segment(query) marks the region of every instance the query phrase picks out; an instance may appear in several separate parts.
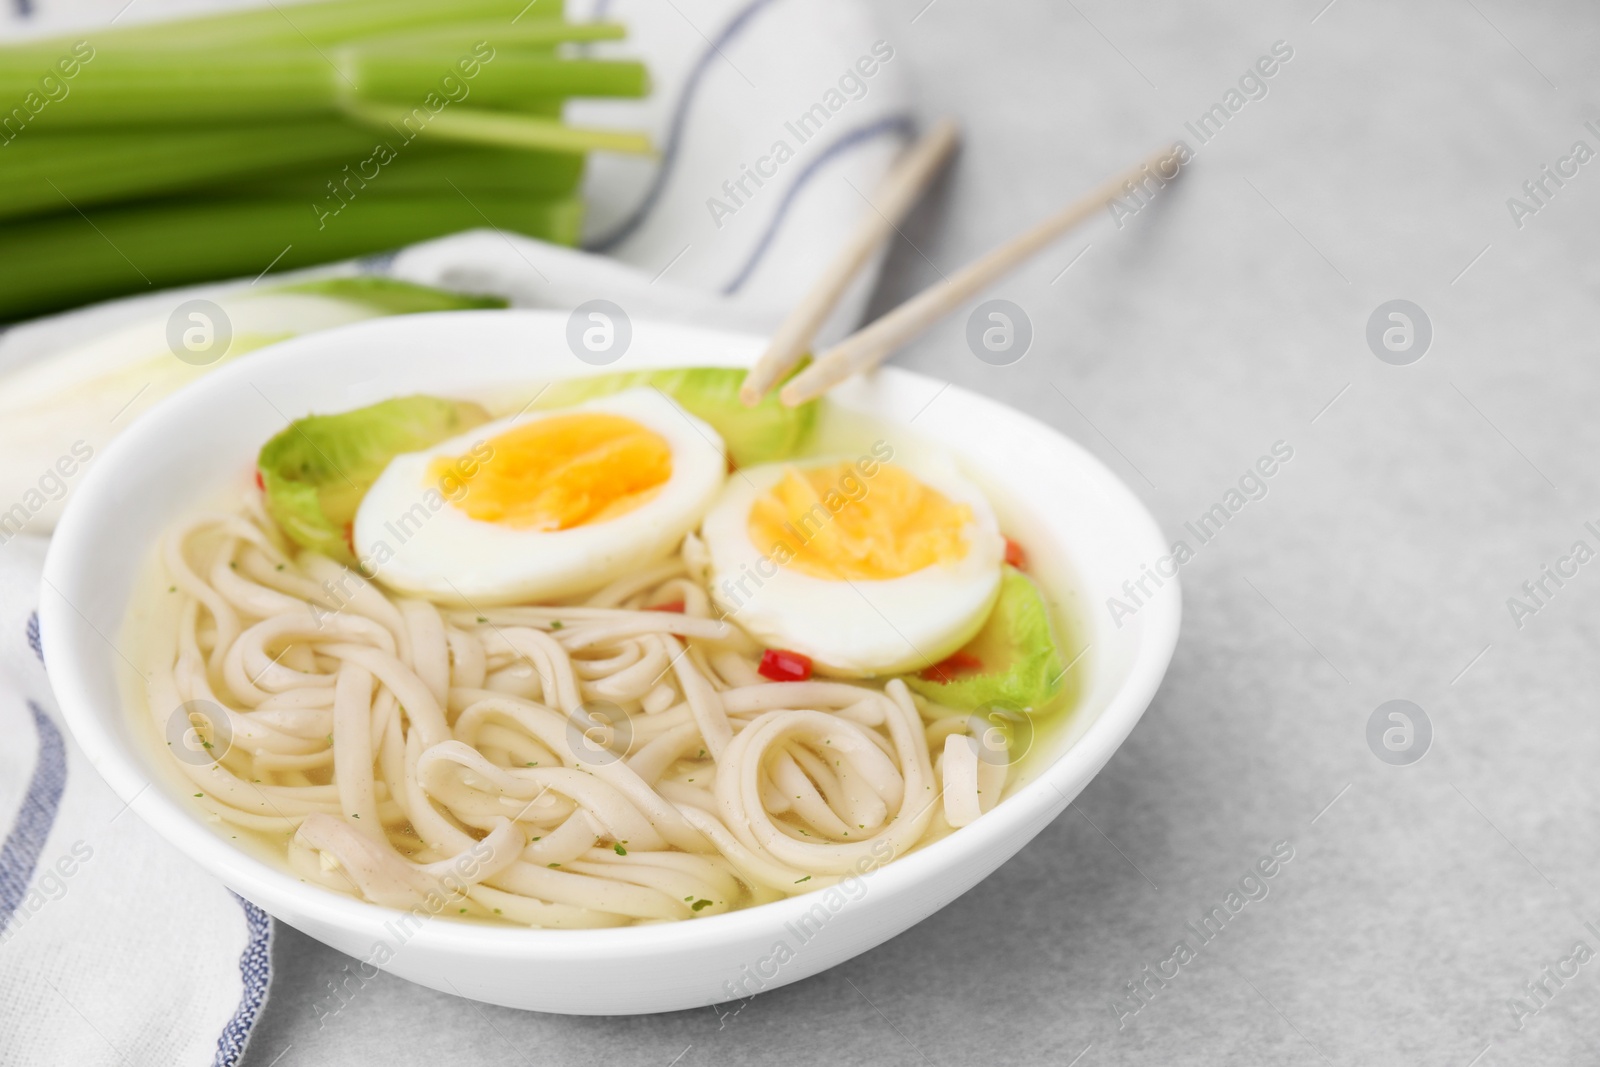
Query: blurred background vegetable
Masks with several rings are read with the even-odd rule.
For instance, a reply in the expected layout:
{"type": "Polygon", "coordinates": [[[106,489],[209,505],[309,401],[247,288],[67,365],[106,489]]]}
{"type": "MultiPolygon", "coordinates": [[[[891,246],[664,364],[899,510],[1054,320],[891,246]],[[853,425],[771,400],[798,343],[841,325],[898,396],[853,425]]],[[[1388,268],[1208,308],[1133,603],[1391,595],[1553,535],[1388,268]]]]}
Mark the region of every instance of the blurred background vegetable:
{"type": "Polygon", "coordinates": [[[564,102],[575,97],[638,97],[649,91],[647,71],[637,62],[588,58],[575,51],[587,42],[620,38],[624,29],[613,23],[568,24],[559,0],[324,0],[107,31],[0,48],[0,322],[143,290],[330,262],[478,226],[491,226],[562,244],[576,243],[583,215],[578,192],[588,151],[650,152],[648,138],[632,131],[572,127],[561,120],[564,102]]]}
{"type": "MultiPolygon", "coordinates": [[[[376,276],[326,278],[281,285],[242,286],[218,296],[195,322],[210,331],[210,345],[188,360],[177,358],[171,340],[172,309],[164,308],[0,377],[0,501],[23,501],[36,489],[41,472],[50,470],[62,456],[94,456],[145,409],[218,366],[278,341],[371,318],[389,315],[504,307],[498,298],[467,296],[376,276]]],[[[19,521],[15,512],[0,512],[0,543],[24,529],[39,534],[53,529],[68,496],[65,489],[28,505],[19,521]]]]}

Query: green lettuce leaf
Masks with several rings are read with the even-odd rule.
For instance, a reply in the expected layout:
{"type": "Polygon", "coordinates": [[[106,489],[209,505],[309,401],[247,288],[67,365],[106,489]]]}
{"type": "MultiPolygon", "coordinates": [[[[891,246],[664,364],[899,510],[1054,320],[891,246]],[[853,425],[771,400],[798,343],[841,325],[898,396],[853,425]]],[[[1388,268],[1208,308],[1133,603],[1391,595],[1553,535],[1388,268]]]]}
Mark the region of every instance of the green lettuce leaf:
{"type": "Polygon", "coordinates": [[[952,672],[942,681],[934,668],[904,679],[910,688],[945,706],[965,711],[988,706],[1001,706],[1030,712],[1047,704],[1062,691],[1064,667],[1051,630],[1048,607],[1034,582],[1015,568],[1006,565],[997,602],[979,634],[961,651],[975,658],[984,666],[970,673],[952,672]]]}
{"type": "Polygon", "coordinates": [[[392,399],[341,414],[308,416],[295,421],[265,444],[259,454],[258,468],[269,514],[295,543],[350,565],[356,561],[348,540],[348,529],[366,492],[395,455],[422,450],[488,421],[488,413],[476,404],[419,395],[392,399]]]}
{"type": "Polygon", "coordinates": [[[554,382],[539,399],[539,408],[563,407],[640,386],[655,387],[720,433],[735,464],[744,467],[790,458],[800,451],[816,420],[816,401],[791,408],[781,405],[775,388],[756,407],[746,407],[737,396],[746,371],[741,368],[704,367],[616,373],[554,382]]]}

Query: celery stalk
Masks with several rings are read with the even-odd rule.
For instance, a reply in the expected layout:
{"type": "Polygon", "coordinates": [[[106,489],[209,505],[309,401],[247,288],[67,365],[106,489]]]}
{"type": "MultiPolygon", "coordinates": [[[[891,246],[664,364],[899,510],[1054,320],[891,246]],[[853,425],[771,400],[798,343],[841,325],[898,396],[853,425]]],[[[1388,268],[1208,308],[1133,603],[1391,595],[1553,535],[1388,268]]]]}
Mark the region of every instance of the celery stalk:
{"type": "Polygon", "coordinates": [[[626,35],[625,26],[614,22],[536,22],[527,18],[512,25],[503,19],[456,21],[446,24],[364,35],[350,42],[365,47],[386,50],[469,50],[482,40],[497,48],[513,48],[519,50],[539,49],[547,54],[553,53],[551,46],[559,44],[623,39],[626,35]]]}
{"type": "Polygon", "coordinates": [[[149,196],[216,184],[221,180],[250,177],[319,164],[327,179],[337,176],[340,165],[366,159],[378,139],[368,127],[337,118],[316,118],[300,122],[151,130],[143,128],[67,132],[33,131],[0,150],[0,219],[62,211],[70,204],[87,207],[111,200],[149,196]]]}
{"type": "MultiPolygon", "coordinates": [[[[230,121],[333,112],[337,96],[338,73],[314,48],[302,46],[247,51],[184,52],[160,51],[117,52],[103,47],[67,86],[70,95],[40,114],[38,122],[51,132],[86,126],[125,126],[131,123],[174,123],[201,120],[230,121]]],[[[16,61],[0,63],[0,101],[20,101],[39,88],[40,67],[16,61]]]]}
{"type": "MultiPolygon", "coordinates": [[[[457,79],[467,95],[457,102],[469,101],[473,107],[505,107],[532,98],[572,97],[641,97],[649,91],[648,76],[643,64],[631,61],[571,60],[496,47],[492,59],[479,65],[477,75],[470,80],[457,79]]],[[[364,45],[350,45],[334,55],[359,98],[370,101],[421,101],[426,92],[439,90],[440,75],[449,68],[439,60],[440,52],[369,48],[364,45]]]]}
{"type": "Polygon", "coordinates": [[[585,158],[579,154],[496,149],[457,145],[440,141],[428,146],[400,150],[391,162],[376,166],[377,157],[365,153],[340,161],[340,165],[314,164],[229,184],[229,196],[284,196],[303,194],[308,202],[338,197],[354,200],[358,197],[431,194],[454,187],[468,196],[493,192],[541,197],[566,195],[575,191],[583,175],[585,158]]]}
{"type": "MultiPolygon", "coordinates": [[[[564,17],[561,0],[452,0],[447,5],[436,0],[300,0],[220,14],[99,29],[92,34],[95,44],[172,47],[257,46],[296,43],[332,44],[373,35],[455,23],[465,20],[503,20],[506,27],[564,17]]],[[[16,46],[48,51],[86,36],[79,34],[16,46]]]]}
{"type": "MultiPolygon", "coordinates": [[[[580,153],[595,150],[645,155],[654,154],[654,146],[647,135],[633,131],[572,127],[554,119],[467,108],[453,108],[434,114],[426,127],[429,138],[508,147],[580,153]]],[[[414,114],[413,110],[384,104],[353,102],[346,107],[349,114],[376,127],[398,127],[414,114]]]]}
{"type": "Polygon", "coordinates": [[[74,212],[10,225],[0,232],[0,321],[35,315],[99,299],[219,278],[252,277],[268,269],[291,269],[370,253],[471,228],[492,226],[563,244],[575,244],[581,227],[582,203],[574,198],[538,200],[514,194],[465,197],[451,191],[441,195],[357,199],[337,215],[319,220],[304,199],[178,199],[90,211],[87,218],[74,212]]]}
{"type": "MultiPolygon", "coordinates": [[[[44,112],[50,132],[87,127],[255,121],[339,113],[343,104],[379,100],[404,104],[405,114],[428,113],[480,92],[478,82],[489,85],[500,102],[507,98],[641,95],[648,88],[643,66],[634,62],[555,59],[545,55],[501,49],[489,62],[445,50],[434,54],[365,52],[355,45],[330,53],[308,46],[205,52],[103,50],[70,84],[70,104],[44,112]],[[463,77],[457,61],[469,61],[477,67],[476,77],[463,77]]],[[[21,100],[38,88],[39,70],[26,65],[0,64],[0,100],[21,100]]]]}

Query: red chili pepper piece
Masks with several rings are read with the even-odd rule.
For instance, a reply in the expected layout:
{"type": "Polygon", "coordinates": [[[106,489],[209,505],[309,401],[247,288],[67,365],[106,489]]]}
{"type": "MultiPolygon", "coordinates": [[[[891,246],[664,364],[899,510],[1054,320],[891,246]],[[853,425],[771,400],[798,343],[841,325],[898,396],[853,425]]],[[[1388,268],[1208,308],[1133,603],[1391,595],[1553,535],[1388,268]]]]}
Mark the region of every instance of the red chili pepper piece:
{"type": "Polygon", "coordinates": [[[259,468],[257,468],[254,473],[255,484],[258,490],[263,492],[265,491],[264,480],[263,476],[259,468]]]}
{"type": "Polygon", "coordinates": [[[919,675],[923,680],[948,684],[961,674],[976,672],[983,669],[982,659],[965,651],[958,650],[942,661],[926,668],[919,675]]]}
{"type": "Polygon", "coordinates": [[[645,610],[674,613],[684,613],[686,608],[685,601],[681,599],[651,606],[645,610]]]}
{"type": "Polygon", "coordinates": [[[1027,566],[1027,554],[1024,548],[1017,542],[1006,536],[1005,541],[1005,554],[1004,558],[1006,563],[1020,570],[1025,570],[1027,566]]]}
{"type": "Polygon", "coordinates": [[[353,539],[353,520],[346,523],[343,529],[344,540],[352,553],[356,552],[353,539]]]}
{"type": "Polygon", "coordinates": [[[813,664],[811,658],[796,652],[777,649],[766,649],[763,654],[757,672],[770,680],[782,682],[805,681],[811,677],[813,664]]]}

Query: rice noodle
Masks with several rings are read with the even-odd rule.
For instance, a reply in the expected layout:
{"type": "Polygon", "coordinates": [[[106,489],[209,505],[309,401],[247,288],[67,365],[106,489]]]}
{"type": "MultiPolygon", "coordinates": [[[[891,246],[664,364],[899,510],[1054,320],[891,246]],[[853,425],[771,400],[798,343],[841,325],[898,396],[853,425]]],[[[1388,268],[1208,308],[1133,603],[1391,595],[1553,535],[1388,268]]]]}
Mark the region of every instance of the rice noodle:
{"type": "Polygon", "coordinates": [[[691,534],[678,556],[618,581],[581,603],[443,610],[425,601],[395,596],[340,564],[309,551],[293,556],[261,509],[206,514],[178,527],[160,554],[176,603],[176,630],[151,640],[147,710],[164,734],[176,709],[210,708],[194,725],[205,755],[172,751],[208,813],[270,841],[301,878],[401,909],[448,897],[452,914],[551,928],[604,927],[709,915],[814,890],[903,854],[989,811],[1005,786],[1006,770],[980,759],[963,719],[915,702],[903,682],[768,682],[757,671],[761,648],[731,621],[715,617],[705,586],[704,549],[691,534]],[[682,601],[684,612],[647,610],[650,605],[682,601]]]}

